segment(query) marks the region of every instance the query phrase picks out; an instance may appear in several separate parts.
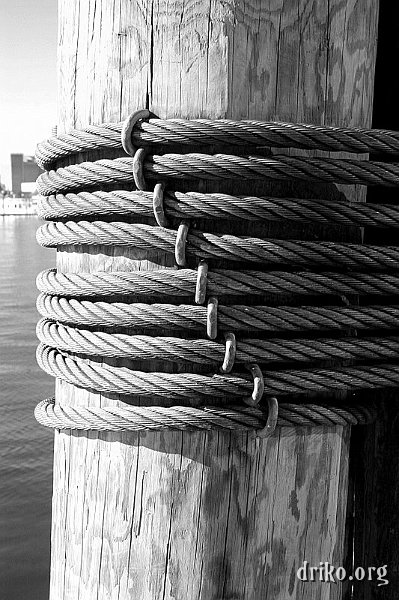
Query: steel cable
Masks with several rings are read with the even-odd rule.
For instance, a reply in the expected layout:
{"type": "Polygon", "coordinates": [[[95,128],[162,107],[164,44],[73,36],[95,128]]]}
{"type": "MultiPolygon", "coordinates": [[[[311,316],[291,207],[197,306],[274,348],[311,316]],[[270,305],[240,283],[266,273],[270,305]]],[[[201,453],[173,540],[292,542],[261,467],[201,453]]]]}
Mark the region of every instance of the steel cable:
{"type": "MultiPolygon", "coordinates": [[[[330,242],[319,242],[280,240],[217,234],[192,230],[187,236],[186,255],[207,259],[219,259],[248,263],[253,262],[271,266],[279,266],[341,268],[385,270],[398,268],[399,260],[399,248],[394,246],[377,246],[330,242]]],[[[96,221],[92,222],[82,221],[76,222],[70,221],[66,223],[58,222],[47,222],[38,229],[37,240],[44,247],[57,247],[65,245],[118,245],[138,248],[148,251],[161,251],[174,254],[176,243],[176,231],[151,225],[96,221]]]]}
{"type": "MultiPolygon", "coordinates": [[[[399,325],[399,306],[381,305],[356,307],[328,306],[302,306],[298,307],[284,306],[273,307],[265,306],[228,305],[218,304],[218,329],[222,332],[236,331],[241,332],[262,332],[266,333],[370,330],[375,329],[397,329],[399,325]]],[[[70,299],[42,294],[37,299],[38,312],[45,318],[67,324],[80,326],[103,327],[131,327],[139,329],[155,331],[165,330],[180,331],[205,332],[207,321],[207,308],[202,306],[161,304],[92,302],[85,300],[70,299]]]]}
{"type": "MultiPolygon", "coordinates": [[[[124,367],[117,367],[102,363],[94,366],[75,356],[73,357],[40,343],[37,350],[37,360],[40,367],[49,374],[77,386],[103,393],[114,393],[132,396],[137,396],[158,401],[165,400],[196,405],[207,405],[207,399],[212,398],[212,402],[223,402],[227,398],[230,402],[234,399],[241,401],[252,394],[253,383],[242,375],[217,375],[213,374],[209,376],[189,373],[172,374],[168,373],[135,371],[124,367]]],[[[354,391],[396,388],[399,383],[399,364],[384,363],[377,365],[361,365],[354,367],[338,367],[331,369],[285,370],[264,373],[264,388],[265,394],[279,397],[295,395],[348,393],[354,391]]]]}
{"type": "MultiPolygon", "coordinates": [[[[342,225],[386,227],[399,228],[399,206],[391,205],[338,201],[327,201],[320,199],[306,199],[236,196],[224,194],[215,194],[167,192],[164,197],[164,208],[168,216],[180,219],[190,218],[195,219],[233,219],[254,222],[267,222],[273,220],[290,220],[302,222],[335,223],[342,225]]],[[[38,215],[47,220],[70,219],[106,215],[116,215],[130,217],[134,216],[153,217],[153,192],[115,190],[110,192],[99,191],[51,195],[47,197],[42,196],[38,202],[38,215]]]]}
{"type": "MultiPolygon", "coordinates": [[[[323,272],[324,273],[273,271],[266,272],[246,270],[238,271],[223,269],[213,269],[208,272],[207,290],[209,295],[238,297],[267,295],[271,294],[307,296],[328,295],[344,296],[353,294],[384,295],[397,295],[399,288],[399,273],[365,273],[357,272],[345,273],[323,272]]],[[[194,298],[197,275],[197,271],[192,269],[163,269],[151,271],[142,271],[128,272],[116,271],[108,272],[104,271],[71,273],[61,273],[52,268],[41,272],[37,277],[36,283],[39,290],[45,294],[72,297],[112,297],[124,295],[144,296],[150,298],[171,297],[194,298]]]]}
{"type": "MultiPolygon", "coordinates": [[[[314,150],[341,151],[358,153],[399,154],[399,133],[392,131],[372,129],[373,130],[277,122],[214,120],[197,119],[193,120],[172,119],[168,120],[150,119],[149,122],[143,121],[136,124],[131,140],[135,146],[162,145],[179,146],[183,145],[216,146],[220,145],[288,147],[314,150]]],[[[121,138],[122,123],[106,123],[99,125],[92,125],[80,130],[75,129],[51,138],[39,144],[36,151],[36,160],[40,167],[47,169],[58,159],[80,152],[108,148],[122,149],[121,138]]]]}
{"type": "MultiPolygon", "coordinates": [[[[40,341],[48,346],[69,352],[99,357],[124,358],[147,361],[160,359],[177,363],[184,362],[192,364],[221,366],[226,352],[225,344],[213,340],[199,339],[190,340],[163,336],[130,335],[117,333],[108,333],[74,328],[43,319],[37,325],[37,335],[40,341]]],[[[330,361],[381,361],[399,358],[399,336],[386,338],[378,337],[333,339],[329,338],[311,339],[284,339],[278,338],[264,339],[248,338],[238,339],[234,362],[242,364],[259,363],[265,364],[282,363],[304,363],[330,361]]]]}
{"type": "MultiPolygon", "coordinates": [[[[201,181],[206,180],[220,182],[231,180],[262,180],[266,179],[289,180],[293,179],[334,182],[353,184],[395,186],[399,185],[399,164],[367,161],[355,159],[341,159],[309,157],[299,157],[280,155],[274,157],[252,156],[241,156],[221,154],[210,155],[198,154],[171,154],[147,156],[144,162],[144,175],[147,180],[155,181],[165,178],[176,180],[183,179],[187,181],[201,181]]],[[[39,176],[37,183],[39,193],[45,196],[62,192],[69,192],[89,187],[133,182],[133,160],[130,156],[111,160],[105,159],[92,162],[86,162],[46,172],[39,176]]]]}
{"type": "MultiPolygon", "coordinates": [[[[38,189],[45,197],[38,204],[43,218],[74,221],[45,223],[38,231],[38,242],[49,247],[100,245],[134,247],[148,252],[175,253],[177,265],[185,267],[185,256],[212,261],[197,269],[163,269],[151,272],[71,273],[44,272],[38,276],[38,310],[45,318],[38,323],[38,363],[47,373],[76,386],[102,393],[119,394],[165,406],[100,408],[60,406],[46,400],[37,407],[38,420],[51,427],[123,431],[222,427],[231,430],[264,426],[265,413],[225,405],[233,401],[257,404],[265,392],[274,424],[278,397],[344,393],[399,387],[399,368],[396,364],[399,351],[399,334],[382,337],[381,330],[398,330],[399,306],[252,306],[253,297],[268,295],[340,296],[342,302],[349,294],[397,295],[399,247],[268,239],[210,233],[188,228],[185,219],[235,219],[258,223],[279,220],[355,226],[399,227],[399,208],[392,205],[366,205],[316,199],[275,198],[192,192],[160,192],[166,180],[194,181],[193,189],[201,181],[305,180],[391,186],[399,185],[399,163],[277,154],[250,155],[247,148],[284,147],[330,151],[399,155],[399,133],[278,123],[157,119],[136,123],[132,134],[120,124],[95,126],[54,137],[37,147],[38,164],[49,167],[59,160],[82,151],[122,147],[121,133],[129,132],[122,145],[131,156],[72,165],[45,173],[38,178],[38,189]],[[234,356],[237,373],[212,374],[159,372],[169,363],[217,369],[227,358],[228,347],[234,356]],[[111,364],[115,359],[142,361],[162,360],[166,365],[151,373],[111,364]],[[263,271],[237,271],[213,268],[212,260],[262,264],[263,271]],[[160,144],[169,149],[198,146],[199,153],[146,154],[152,144],[160,144]],[[145,180],[158,183],[157,193],[117,190],[103,192],[120,183],[145,189],[145,180]],[[109,216],[156,218],[159,226],[108,221],[109,216]],[[203,298],[210,298],[208,307],[192,304],[201,282],[206,281],[203,298]],[[324,273],[269,271],[275,267],[329,269],[324,273]],[[272,338],[270,334],[311,333],[310,338],[272,338]],[[177,231],[168,229],[164,212],[182,223],[177,231]],[[233,298],[251,295],[250,305],[230,304],[233,298]],[[185,339],[177,336],[183,332],[200,333],[201,338],[185,339]],[[262,374],[257,363],[275,366],[273,371],[262,374]],[[129,302],[103,302],[119,296],[129,296],[129,302]],[[205,146],[213,153],[215,148],[232,154],[204,154],[205,146]],[[226,345],[217,336],[217,327],[226,334],[226,345]],[[319,337],[330,331],[345,337],[319,337]],[[92,217],[106,215],[106,221],[92,221],[92,217]],[[190,304],[174,304],[180,299],[190,299],[190,304]],[[157,298],[167,301],[161,304],[147,302],[157,298]],[[320,368],[333,360],[334,368],[320,368]],[[356,332],[367,332],[367,337],[356,337],[356,332]],[[216,408],[206,407],[211,397],[216,408]],[[351,269],[351,273],[333,272],[351,269]]],[[[370,411],[360,408],[285,405],[278,424],[326,424],[352,424],[370,419],[370,411]]]]}
{"type": "MultiPolygon", "coordinates": [[[[237,431],[260,429],[265,424],[265,417],[260,410],[249,408],[240,408],[235,406],[217,407],[208,406],[203,408],[183,407],[138,407],[134,406],[94,407],[61,405],[52,399],[46,399],[39,403],[35,410],[35,416],[39,423],[45,426],[62,430],[73,429],[107,431],[139,431],[143,429],[156,431],[165,429],[178,430],[199,430],[206,431],[216,428],[237,431]]],[[[368,424],[376,418],[375,407],[337,406],[281,404],[279,408],[278,427],[305,426],[322,426],[368,424]]]]}

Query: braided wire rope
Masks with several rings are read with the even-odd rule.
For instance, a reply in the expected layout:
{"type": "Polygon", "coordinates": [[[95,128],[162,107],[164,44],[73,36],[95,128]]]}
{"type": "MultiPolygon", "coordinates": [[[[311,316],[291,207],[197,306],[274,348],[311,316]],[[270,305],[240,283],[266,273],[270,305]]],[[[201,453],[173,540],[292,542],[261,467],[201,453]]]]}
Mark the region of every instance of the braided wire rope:
{"type": "MultiPolygon", "coordinates": [[[[43,318],[38,324],[36,332],[40,342],[48,346],[69,352],[101,357],[120,358],[128,358],[136,360],[157,360],[162,356],[162,360],[174,362],[187,362],[197,365],[222,365],[226,350],[225,344],[211,340],[201,339],[190,340],[164,336],[132,335],[94,331],[69,327],[43,318]]],[[[237,340],[235,362],[243,364],[256,363],[268,364],[293,362],[298,363],[321,362],[330,360],[347,361],[381,361],[399,358],[399,336],[385,337],[378,337],[335,339],[326,338],[316,339],[297,339],[293,340],[276,338],[266,339],[246,338],[237,340]]]]}
{"type": "MultiPolygon", "coordinates": [[[[297,272],[241,270],[214,269],[207,274],[207,290],[210,295],[239,297],[251,295],[260,296],[267,294],[288,295],[295,294],[299,296],[334,295],[342,296],[354,294],[383,295],[397,294],[399,287],[399,273],[361,272],[341,273],[328,272],[318,273],[304,271],[297,272]]],[[[197,275],[197,271],[192,269],[162,269],[151,271],[118,271],[108,272],[104,271],[71,273],[63,273],[53,269],[43,270],[37,277],[36,284],[39,290],[45,294],[69,297],[105,297],[110,298],[123,295],[145,296],[149,298],[174,296],[185,298],[194,298],[197,275]]]]}
{"type": "MultiPolygon", "coordinates": [[[[233,219],[257,222],[286,219],[302,222],[335,223],[342,225],[383,227],[399,228],[399,206],[391,205],[338,201],[331,201],[327,203],[321,199],[305,199],[239,196],[217,193],[209,194],[192,192],[186,193],[177,192],[165,192],[163,202],[168,216],[181,219],[187,218],[198,219],[233,219]]],[[[138,190],[134,191],[115,190],[110,192],[101,191],[60,194],[40,198],[38,202],[38,215],[44,219],[67,219],[107,215],[134,216],[153,217],[153,193],[138,190]]]]}
{"type": "MultiPolygon", "coordinates": [[[[135,371],[124,367],[115,367],[104,363],[93,366],[77,356],[73,357],[40,343],[37,350],[37,360],[40,367],[49,374],[77,386],[98,392],[136,396],[159,401],[171,400],[174,402],[206,405],[210,395],[217,404],[227,399],[241,401],[252,393],[253,384],[244,374],[202,375],[191,373],[172,373],[135,371]]],[[[384,363],[376,365],[359,365],[355,367],[337,367],[333,369],[304,369],[280,370],[264,373],[264,394],[274,396],[296,396],[312,394],[334,394],[340,391],[347,392],[392,388],[396,388],[399,383],[399,365],[394,363],[384,363]]]]}
{"type": "MultiPolygon", "coordinates": [[[[358,153],[399,154],[399,133],[392,131],[372,129],[350,128],[278,122],[215,120],[198,119],[192,120],[172,119],[168,120],[151,119],[137,123],[133,130],[132,141],[134,146],[163,145],[218,145],[287,147],[305,149],[319,149],[329,151],[342,151],[358,153]]],[[[41,168],[47,169],[58,159],[83,151],[108,148],[122,149],[121,139],[122,123],[106,123],[99,125],[92,125],[80,130],[75,129],[47,140],[39,144],[36,151],[36,161],[41,168]]]]}
{"type": "MultiPolygon", "coordinates": [[[[109,431],[139,431],[143,428],[156,431],[165,429],[180,430],[210,430],[215,428],[238,431],[258,429],[264,425],[265,419],[260,410],[249,408],[241,408],[236,406],[195,408],[191,407],[139,407],[135,406],[95,407],[59,405],[52,398],[41,401],[35,409],[35,417],[42,425],[62,430],[71,429],[109,431]]],[[[339,406],[280,404],[279,409],[278,426],[319,426],[367,424],[376,419],[375,407],[339,406]]]]}
{"type": "MultiPolygon", "coordinates": [[[[295,179],[369,185],[399,186],[399,164],[367,161],[352,159],[305,157],[279,155],[274,157],[252,156],[241,156],[222,154],[209,155],[200,153],[182,154],[147,155],[144,161],[143,173],[146,180],[156,181],[160,178],[169,178],[174,180],[197,181],[206,180],[220,182],[228,180],[260,180],[265,179],[290,180],[295,179]]],[[[37,183],[39,193],[46,196],[60,192],[68,192],[87,187],[133,182],[133,160],[130,156],[111,160],[106,159],[69,166],[46,172],[39,176],[37,183]]]]}
{"type": "MultiPolygon", "coordinates": [[[[263,263],[270,265],[301,266],[320,266],[330,268],[374,269],[378,270],[397,269],[399,262],[399,248],[394,246],[377,246],[330,242],[321,242],[278,240],[210,233],[193,230],[187,235],[186,254],[205,259],[221,259],[233,261],[263,263]]],[[[66,223],[58,222],[47,222],[39,228],[37,234],[37,240],[43,247],[58,247],[64,245],[111,245],[130,246],[149,251],[160,251],[175,254],[177,231],[149,225],[98,221],[92,222],[82,221],[76,222],[70,221],[66,223]]]]}
{"type": "MultiPolygon", "coordinates": [[[[267,333],[370,330],[377,329],[399,329],[399,305],[351,306],[302,306],[298,307],[284,306],[272,307],[266,306],[226,305],[218,304],[218,329],[223,332],[235,331],[240,332],[262,332],[267,333]]],[[[92,302],[40,294],[37,301],[38,311],[44,318],[66,324],[81,326],[104,327],[131,327],[139,329],[152,330],[195,331],[204,332],[207,324],[207,308],[202,306],[161,304],[92,302]]]]}

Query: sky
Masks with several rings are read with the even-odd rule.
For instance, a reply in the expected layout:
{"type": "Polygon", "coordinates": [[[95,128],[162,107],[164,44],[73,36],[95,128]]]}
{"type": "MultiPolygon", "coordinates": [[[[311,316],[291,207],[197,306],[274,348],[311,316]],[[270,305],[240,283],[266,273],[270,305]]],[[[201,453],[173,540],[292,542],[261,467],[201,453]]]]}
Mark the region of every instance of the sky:
{"type": "Polygon", "coordinates": [[[10,153],[34,154],[36,143],[50,136],[52,127],[56,124],[56,87],[57,83],[56,68],[57,40],[57,0],[0,0],[0,181],[11,188],[10,153]]]}

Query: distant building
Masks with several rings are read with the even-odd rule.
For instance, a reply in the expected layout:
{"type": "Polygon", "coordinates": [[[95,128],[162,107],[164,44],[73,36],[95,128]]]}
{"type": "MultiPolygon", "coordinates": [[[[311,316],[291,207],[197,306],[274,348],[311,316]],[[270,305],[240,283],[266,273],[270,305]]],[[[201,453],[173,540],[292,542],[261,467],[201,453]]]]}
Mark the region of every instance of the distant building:
{"type": "Polygon", "coordinates": [[[26,156],[22,154],[11,154],[11,165],[12,187],[13,194],[18,197],[28,195],[22,191],[22,183],[33,183],[43,171],[36,164],[32,156],[26,156]]]}

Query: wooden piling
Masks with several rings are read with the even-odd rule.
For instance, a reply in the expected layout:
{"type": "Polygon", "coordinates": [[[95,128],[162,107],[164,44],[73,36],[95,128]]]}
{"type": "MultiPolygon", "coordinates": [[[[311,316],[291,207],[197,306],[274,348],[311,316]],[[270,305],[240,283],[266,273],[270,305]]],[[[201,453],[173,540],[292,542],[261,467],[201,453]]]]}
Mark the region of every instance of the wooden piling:
{"type": "MultiPolygon", "coordinates": [[[[338,566],[342,564],[347,491],[349,428],[279,429],[270,439],[257,441],[247,434],[166,432],[137,434],[66,432],[55,434],[51,585],[50,600],[196,600],[330,599],[341,598],[340,586],[320,582],[302,583],[295,574],[304,561],[316,566],[324,560],[338,566]]],[[[59,109],[58,132],[92,123],[121,120],[134,110],[147,107],[159,117],[193,117],[274,119],[343,125],[370,126],[371,117],[378,3],[373,0],[289,0],[197,1],[183,0],[59,0],[59,109]]],[[[149,257],[133,248],[70,247],[57,252],[57,266],[60,271],[135,270],[174,266],[162,252],[149,257]]],[[[57,402],[104,406],[118,401],[57,380],[57,402]]],[[[248,192],[259,191],[259,186],[240,188],[248,192]]],[[[99,158],[93,152],[80,158],[99,158]]],[[[242,232],[252,232],[243,224],[242,232]]]]}
{"type": "MultiPolygon", "coordinates": [[[[399,585],[399,521],[396,516],[399,509],[399,439],[398,435],[399,413],[399,396],[397,390],[385,391],[377,396],[379,411],[377,423],[357,429],[351,442],[352,454],[351,458],[356,501],[354,509],[355,519],[354,525],[355,529],[354,560],[356,565],[369,565],[381,569],[385,564],[387,570],[386,579],[389,583],[370,586],[367,581],[354,582],[354,598],[365,600],[397,600],[399,585]]],[[[399,115],[397,109],[397,103],[399,99],[399,83],[391,74],[389,67],[399,56],[399,45],[396,33],[396,24],[399,13],[399,6],[394,3],[381,3],[380,8],[375,90],[373,113],[373,127],[399,131],[399,115]]],[[[397,202],[397,196],[394,189],[381,189],[377,187],[368,189],[368,202],[397,202]]],[[[366,243],[387,243],[387,232],[383,230],[365,239],[366,243]]],[[[392,244],[396,242],[392,231],[392,244]]]]}

